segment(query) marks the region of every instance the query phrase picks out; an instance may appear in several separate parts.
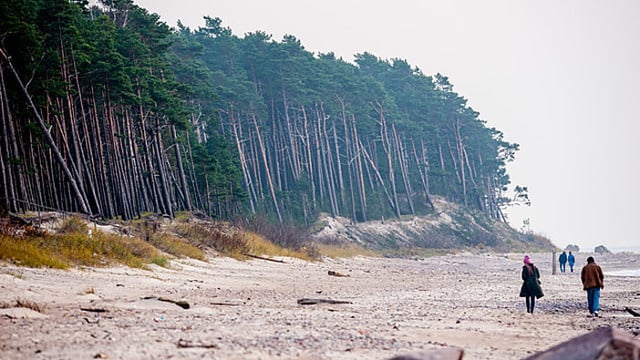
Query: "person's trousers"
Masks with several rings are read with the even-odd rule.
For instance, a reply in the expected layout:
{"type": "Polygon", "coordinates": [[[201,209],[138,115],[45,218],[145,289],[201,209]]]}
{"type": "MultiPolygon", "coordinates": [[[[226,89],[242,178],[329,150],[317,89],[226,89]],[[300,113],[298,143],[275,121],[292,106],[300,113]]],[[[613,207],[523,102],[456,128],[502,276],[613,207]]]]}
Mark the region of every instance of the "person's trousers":
{"type": "Polygon", "coordinates": [[[588,305],[588,306],[590,314],[592,314],[598,311],[599,310],[600,288],[598,287],[594,287],[587,289],[588,305]]]}
{"type": "Polygon", "coordinates": [[[526,300],[527,312],[529,313],[533,313],[535,306],[535,296],[526,296],[526,300]]]}
{"type": "Polygon", "coordinates": [[[560,263],[560,270],[561,272],[565,272],[566,269],[566,265],[564,263],[560,263]]]}

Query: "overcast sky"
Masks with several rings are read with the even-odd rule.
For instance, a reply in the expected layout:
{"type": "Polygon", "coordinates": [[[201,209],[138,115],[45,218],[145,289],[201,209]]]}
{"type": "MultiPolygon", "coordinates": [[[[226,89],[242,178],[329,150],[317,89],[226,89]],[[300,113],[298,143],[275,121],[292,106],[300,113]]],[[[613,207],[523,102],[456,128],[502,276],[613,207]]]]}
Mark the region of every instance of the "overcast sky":
{"type": "Polygon", "coordinates": [[[298,0],[133,0],[140,6],[160,15],[168,25],[175,26],[178,20],[193,29],[204,25],[203,16],[219,17],[237,36],[261,29],[279,42],[286,33],[296,36],[308,51],[316,53],[333,53],[351,63],[356,53],[369,52],[383,59],[403,58],[427,75],[441,73],[448,76],[455,89],[487,123],[503,132],[507,141],[521,144],[516,160],[507,167],[513,184],[528,186],[532,206],[508,209],[507,214],[513,227],[522,228],[524,219],[530,219],[530,230],[548,237],[559,247],[575,244],[588,251],[601,244],[611,248],[640,246],[637,226],[640,221],[639,161],[640,155],[640,126],[636,104],[640,104],[640,0],[541,0],[537,1],[493,0],[414,1],[298,0]]]}

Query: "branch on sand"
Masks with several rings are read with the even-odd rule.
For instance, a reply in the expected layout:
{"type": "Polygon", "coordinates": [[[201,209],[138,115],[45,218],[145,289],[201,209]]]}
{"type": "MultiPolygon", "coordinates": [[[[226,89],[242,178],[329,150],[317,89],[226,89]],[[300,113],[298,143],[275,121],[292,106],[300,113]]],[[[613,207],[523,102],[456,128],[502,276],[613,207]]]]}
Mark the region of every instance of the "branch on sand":
{"type": "Polygon", "coordinates": [[[177,346],[180,348],[217,348],[217,345],[213,344],[195,343],[189,340],[180,339],[179,341],[178,339],[177,346]]]}
{"type": "Polygon", "coordinates": [[[629,313],[635,317],[640,317],[640,313],[637,312],[628,307],[625,307],[625,311],[629,313]]]}
{"type": "Polygon", "coordinates": [[[189,303],[187,301],[183,300],[174,300],[162,297],[151,296],[147,296],[142,298],[144,300],[155,299],[159,301],[168,302],[175,304],[183,308],[184,309],[189,309],[190,307],[189,303]]]}
{"type": "Polygon", "coordinates": [[[248,254],[249,253],[243,253],[243,255],[249,257],[268,261],[280,263],[285,263],[284,261],[276,259],[268,258],[260,256],[248,254]]]}
{"type": "Polygon", "coordinates": [[[307,298],[303,298],[296,301],[300,305],[311,305],[323,303],[332,304],[352,304],[352,302],[348,301],[335,300],[329,299],[317,299],[307,298]]]}
{"type": "Polygon", "coordinates": [[[341,273],[334,271],[330,271],[332,270],[328,271],[328,275],[332,276],[341,277],[350,277],[350,275],[341,273]]]}

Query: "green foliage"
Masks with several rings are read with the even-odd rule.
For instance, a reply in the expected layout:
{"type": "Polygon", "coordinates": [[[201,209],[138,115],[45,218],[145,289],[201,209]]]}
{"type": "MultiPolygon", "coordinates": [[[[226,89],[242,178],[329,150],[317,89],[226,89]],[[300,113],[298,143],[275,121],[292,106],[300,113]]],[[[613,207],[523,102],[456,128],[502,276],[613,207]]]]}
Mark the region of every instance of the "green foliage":
{"type": "MultiPolygon", "coordinates": [[[[78,200],[62,195],[70,192],[69,180],[50,154],[51,147],[62,149],[65,164],[69,162],[80,197],[91,206],[90,212],[108,218],[132,219],[147,211],[174,216],[176,211],[200,210],[210,216],[229,220],[241,215],[250,220],[244,225],[280,246],[297,250],[308,246],[308,237],[299,225],[312,223],[317,213],[328,212],[358,221],[428,213],[433,210],[427,198],[437,194],[498,219],[510,200],[502,194],[510,183],[505,164],[513,160],[519,145],[506,142],[500,130],[489,128],[443,74],[428,76],[402,58],[382,59],[369,53],[356,54],[354,64],[329,54],[313,54],[292,34],[277,41],[261,30],[238,37],[218,18],[206,17],[204,27],[192,30],[181,25],[176,30],[130,0],[100,1],[101,7],[89,7],[86,1],[5,0],[0,5],[1,49],[11,58],[20,78],[27,79],[37,112],[45,114],[45,126],[33,126],[33,110],[14,79],[5,80],[7,111],[15,120],[17,152],[3,155],[7,160],[5,172],[25,177],[22,182],[47,186],[42,206],[76,209],[78,200]],[[44,128],[51,132],[55,145],[48,142],[44,128]]],[[[208,235],[201,240],[221,251],[240,252],[246,250],[246,241],[230,235],[212,239],[208,235]]],[[[145,235],[159,247],[174,255],[201,256],[191,249],[183,248],[179,240],[145,235]]],[[[88,233],[76,220],[70,219],[62,232],[69,235],[88,233]]],[[[527,188],[519,188],[517,199],[528,202],[527,188]]],[[[41,197],[33,193],[18,200],[27,201],[41,197]]],[[[14,180],[13,194],[23,187],[14,180]]],[[[0,193],[0,199],[15,195],[0,193]]],[[[474,234],[457,234],[468,239],[474,234]]]]}

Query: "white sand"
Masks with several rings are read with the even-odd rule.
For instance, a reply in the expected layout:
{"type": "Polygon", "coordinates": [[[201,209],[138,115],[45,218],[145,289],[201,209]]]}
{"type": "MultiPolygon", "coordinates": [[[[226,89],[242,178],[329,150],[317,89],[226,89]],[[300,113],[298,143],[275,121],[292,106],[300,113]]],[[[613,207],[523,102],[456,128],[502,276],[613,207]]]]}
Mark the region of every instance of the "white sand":
{"type": "MultiPolygon", "coordinates": [[[[151,271],[123,268],[58,270],[22,268],[0,263],[0,304],[15,304],[16,300],[32,302],[44,308],[41,313],[22,308],[0,309],[0,359],[80,359],[99,358],[120,359],[201,358],[224,359],[385,359],[400,354],[445,346],[464,347],[464,359],[519,359],[607,324],[640,334],[640,321],[622,310],[628,306],[640,312],[640,277],[606,277],[601,302],[602,318],[587,318],[586,294],[581,288],[579,270],[588,254],[578,253],[576,272],[551,276],[551,254],[532,254],[532,260],[540,266],[545,297],[539,300],[534,315],[525,313],[524,299],[518,297],[522,254],[471,254],[410,260],[403,259],[356,258],[308,262],[286,258],[284,264],[260,260],[242,262],[227,258],[212,258],[208,263],[191,260],[173,260],[173,269],[155,268],[151,271]],[[353,304],[297,305],[297,299],[316,298],[349,301],[353,304]],[[173,303],[143,298],[148,296],[187,301],[192,307],[186,311],[173,303]],[[346,277],[328,276],[330,270],[350,275],[346,277]],[[101,313],[86,310],[107,310],[101,313]]],[[[596,256],[596,261],[607,271],[640,267],[640,256],[596,256]]]]}

